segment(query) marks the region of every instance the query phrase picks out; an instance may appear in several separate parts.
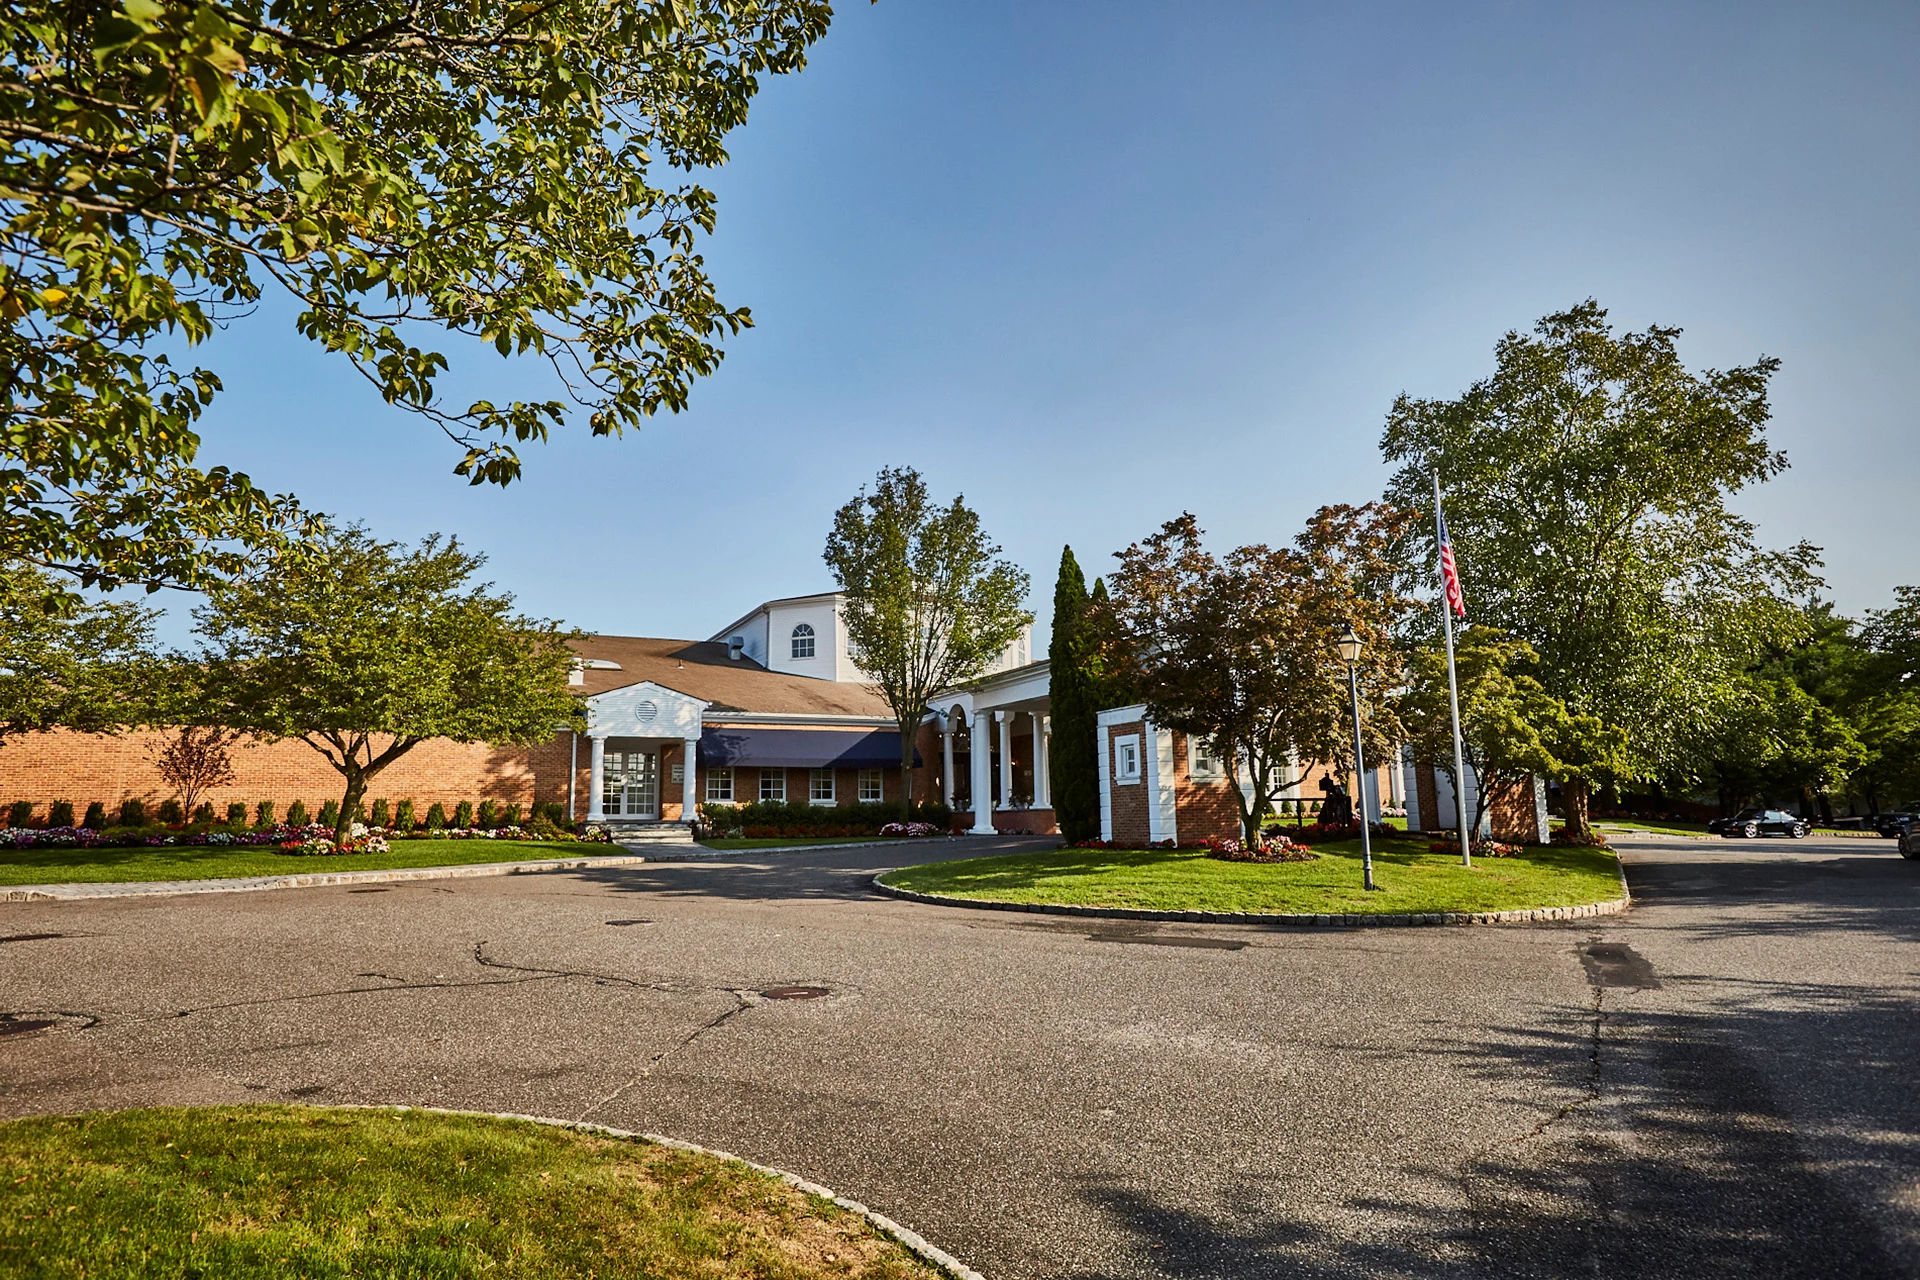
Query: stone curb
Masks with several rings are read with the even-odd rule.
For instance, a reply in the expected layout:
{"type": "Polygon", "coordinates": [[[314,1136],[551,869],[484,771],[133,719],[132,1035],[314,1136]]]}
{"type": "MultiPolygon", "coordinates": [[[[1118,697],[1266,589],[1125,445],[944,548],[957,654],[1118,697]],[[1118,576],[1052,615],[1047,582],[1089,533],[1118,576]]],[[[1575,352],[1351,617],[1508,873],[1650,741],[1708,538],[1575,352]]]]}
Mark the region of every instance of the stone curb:
{"type": "Polygon", "coordinates": [[[47,884],[0,887],[0,902],[86,901],[103,899],[240,892],[375,883],[487,877],[611,866],[628,866],[649,862],[648,857],[611,855],[449,866],[297,873],[285,875],[186,881],[47,884]]]}
{"type": "Polygon", "coordinates": [[[804,1193],[829,1200],[838,1207],[857,1216],[925,1262],[957,1280],[985,1280],[984,1276],[906,1227],[856,1201],[788,1172],[694,1143],[665,1136],[629,1131],[582,1121],[573,1121],[515,1113],[495,1113],[423,1106],[363,1106],[348,1105],[326,1107],[322,1109],[354,1110],[415,1111],[458,1116],[524,1121],[571,1130],[646,1142],[742,1165],[774,1177],[804,1193]]]}
{"type": "Polygon", "coordinates": [[[1579,905],[1486,912],[1373,913],[1246,913],[1187,910],[1162,911],[1055,904],[1017,903],[922,893],[885,884],[881,878],[891,871],[874,876],[871,884],[880,894],[932,905],[1097,918],[1202,923],[1264,924],[1300,927],[1402,927],[1525,924],[1565,921],[1613,915],[1627,911],[1631,901],[1623,866],[1615,854],[1622,894],[1618,899],[1579,905]]]}

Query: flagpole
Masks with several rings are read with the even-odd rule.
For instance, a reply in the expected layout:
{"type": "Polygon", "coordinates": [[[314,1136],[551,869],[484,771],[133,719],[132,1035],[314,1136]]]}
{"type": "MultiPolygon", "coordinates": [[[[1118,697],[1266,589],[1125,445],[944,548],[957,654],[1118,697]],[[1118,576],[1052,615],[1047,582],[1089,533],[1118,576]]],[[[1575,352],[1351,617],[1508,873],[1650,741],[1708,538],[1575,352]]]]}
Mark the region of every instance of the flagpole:
{"type": "MultiPolygon", "coordinates": [[[[1458,700],[1451,604],[1445,589],[1444,571],[1440,604],[1445,642],[1453,745],[1456,814],[1459,830],[1463,865],[1471,867],[1471,844],[1466,799],[1466,777],[1458,700]]],[[[1441,488],[1436,468],[1432,473],[1435,501],[1436,523],[1436,556],[1440,554],[1438,540],[1441,528],[1441,488]]]]}

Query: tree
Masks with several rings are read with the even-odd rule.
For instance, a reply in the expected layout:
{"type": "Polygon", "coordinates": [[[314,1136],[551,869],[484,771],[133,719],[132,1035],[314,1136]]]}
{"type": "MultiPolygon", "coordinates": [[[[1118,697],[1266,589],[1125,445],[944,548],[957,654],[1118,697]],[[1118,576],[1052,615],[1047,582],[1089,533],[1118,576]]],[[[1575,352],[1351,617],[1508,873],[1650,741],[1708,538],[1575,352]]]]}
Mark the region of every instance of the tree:
{"type": "MultiPolygon", "coordinates": [[[[1381,440],[1386,460],[1403,464],[1390,483],[1387,500],[1428,513],[1409,545],[1410,567],[1424,576],[1434,563],[1430,475],[1438,469],[1447,487],[1446,514],[1470,609],[1476,619],[1529,644],[1539,657],[1537,680],[1573,714],[1633,730],[1623,770],[1647,778],[1686,767],[1688,750],[1737,697],[1744,674],[1768,645],[1790,640],[1804,623],[1793,603],[1816,587],[1817,553],[1807,544],[1772,553],[1758,547],[1753,524],[1727,509],[1728,496],[1779,473],[1787,461],[1767,443],[1768,381],[1779,363],[1770,357],[1728,371],[1689,372],[1678,359],[1677,329],[1660,327],[1616,337],[1596,302],[1541,319],[1532,336],[1509,332],[1496,347],[1497,370],[1452,402],[1398,397],[1381,440]]],[[[1563,776],[1569,832],[1585,838],[1592,777],[1563,776]]]]}
{"type": "Polygon", "coordinates": [[[1048,764],[1051,798],[1059,831],[1069,843],[1093,839],[1099,835],[1097,715],[1098,674],[1088,664],[1089,637],[1087,633],[1088,594],[1084,575],[1070,547],[1064,547],[1055,592],[1049,660],[1049,709],[1052,725],[1048,764]]]}
{"type": "Polygon", "coordinates": [[[0,744],[20,734],[61,727],[99,734],[152,720],[160,664],[153,650],[153,613],[126,603],[91,602],[56,591],[47,576],[34,567],[15,562],[0,573],[0,744]]]}
{"type": "Polygon", "coordinates": [[[282,534],[297,513],[238,474],[196,466],[196,419],[221,386],[213,371],[177,367],[156,341],[197,343],[277,286],[299,304],[299,332],[347,360],[389,402],[432,421],[464,450],[455,470],[476,482],[508,483],[521,469],[512,442],[544,439],[578,405],[595,435],[616,434],[663,407],[676,412],[722,356],[716,339],[751,322],[717,301],[696,244],[714,226],[715,196],[690,181],[655,186],[655,164],[691,171],[724,163],[723,135],[743,121],[762,76],[796,71],[830,22],[829,0],[688,0],[672,4],[315,3],[303,0],[125,0],[79,4],[25,0],[7,10],[0,64],[0,316],[0,544],[22,559],[96,581],[174,583],[239,569],[248,542],[282,534]],[[449,358],[423,343],[434,329],[550,362],[557,394],[545,399],[448,403],[439,386],[449,358]]]}
{"type": "Polygon", "coordinates": [[[231,783],[234,777],[230,747],[239,735],[220,726],[181,726],[154,756],[155,765],[163,781],[179,794],[183,812],[189,815],[195,813],[197,799],[208,790],[231,783]]]}
{"type": "MultiPolygon", "coordinates": [[[[1460,636],[1455,652],[1464,763],[1478,782],[1469,830],[1479,832],[1491,799],[1514,792],[1532,775],[1560,776],[1562,766],[1548,744],[1565,736],[1566,708],[1521,668],[1538,661],[1529,646],[1486,627],[1472,627],[1460,636]]],[[[1453,768],[1453,729],[1445,653],[1427,646],[1408,654],[1405,689],[1394,698],[1394,707],[1417,758],[1437,762],[1450,779],[1456,798],[1467,794],[1453,768]]]]}
{"type": "Polygon", "coordinates": [[[823,556],[845,595],[842,617],[858,665],[894,712],[900,730],[903,784],[911,775],[914,739],[933,693],[981,675],[1033,619],[1022,604],[1030,585],[1026,573],[1002,558],[961,495],[942,507],[931,502],[924,479],[912,468],[882,468],[870,494],[864,489],[837,511],[823,556]]]}
{"type": "Polygon", "coordinates": [[[1233,788],[1246,839],[1255,841],[1286,771],[1294,759],[1324,760],[1343,771],[1353,765],[1347,674],[1334,649],[1334,639],[1349,621],[1365,642],[1360,668],[1366,751],[1378,760],[1403,734],[1385,693],[1399,682],[1399,660],[1389,636],[1411,602],[1394,590],[1393,546],[1404,520],[1399,513],[1380,505],[1321,507],[1291,547],[1248,546],[1217,557],[1204,549],[1198,521],[1188,512],[1119,554],[1120,567],[1113,575],[1113,610],[1124,630],[1151,720],[1203,740],[1247,785],[1233,788]]]}
{"type": "Polygon", "coordinates": [[[433,536],[411,551],[352,528],[286,548],[269,563],[208,590],[208,603],[193,614],[204,643],[197,662],[189,663],[197,720],[270,739],[298,738],[320,754],[345,779],[334,838],[344,840],[372,777],[431,737],[501,745],[539,743],[582,721],[580,704],[568,691],[569,631],[512,613],[512,598],[470,581],[484,558],[433,536]]]}

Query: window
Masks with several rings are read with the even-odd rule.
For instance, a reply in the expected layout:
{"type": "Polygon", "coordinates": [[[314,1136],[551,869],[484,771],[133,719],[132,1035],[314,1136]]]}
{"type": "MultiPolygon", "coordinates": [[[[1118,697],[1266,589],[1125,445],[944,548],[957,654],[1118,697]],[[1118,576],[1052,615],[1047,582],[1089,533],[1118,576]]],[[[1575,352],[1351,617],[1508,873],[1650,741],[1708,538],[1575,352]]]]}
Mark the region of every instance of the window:
{"type": "Polygon", "coordinates": [[[1136,734],[1115,738],[1113,743],[1115,774],[1115,780],[1120,783],[1138,783],[1141,779],[1140,739],[1136,734]]]}
{"type": "Polygon", "coordinates": [[[815,658],[815,629],[810,624],[802,623],[794,627],[791,634],[791,656],[794,660],[815,658]]]}
{"type": "Polygon", "coordinates": [[[831,768],[818,768],[810,770],[810,789],[809,794],[811,802],[830,804],[835,801],[835,774],[831,768]]]}
{"type": "Polygon", "coordinates": [[[706,782],[706,798],[708,802],[732,803],[734,799],[734,786],[733,771],[730,767],[710,768],[706,782]]]}
{"type": "Polygon", "coordinates": [[[1225,771],[1221,759],[1214,754],[1210,743],[1204,739],[1196,737],[1188,737],[1190,755],[1190,776],[1196,780],[1216,780],[1224,776],[1225,771]]]}
{"type": "Polygon", "coordinates": [[[786,782],[784,769],[761,769],[759,775],[759,797],[761,801],[785,802],[786,797],[786,782]]]}
{"type": "Polygon", "coordinates": [[[877,769],[860,769],[858,777],[858,800],[864,803],[884,801],[883,770],[877,769]]]}

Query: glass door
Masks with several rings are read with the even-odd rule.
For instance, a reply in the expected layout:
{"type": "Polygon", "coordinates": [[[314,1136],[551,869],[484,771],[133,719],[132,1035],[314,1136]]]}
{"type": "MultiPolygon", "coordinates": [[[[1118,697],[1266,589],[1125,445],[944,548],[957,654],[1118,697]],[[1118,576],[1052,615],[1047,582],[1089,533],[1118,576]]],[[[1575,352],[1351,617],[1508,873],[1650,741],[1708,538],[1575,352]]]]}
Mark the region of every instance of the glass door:
{"type": "Polygon", "coordinates": [[[604,758],[603,789],[603,810],[606,815],[654,820],[658,819],[658,755],[656,751],[606,751],[604,758]]]}

